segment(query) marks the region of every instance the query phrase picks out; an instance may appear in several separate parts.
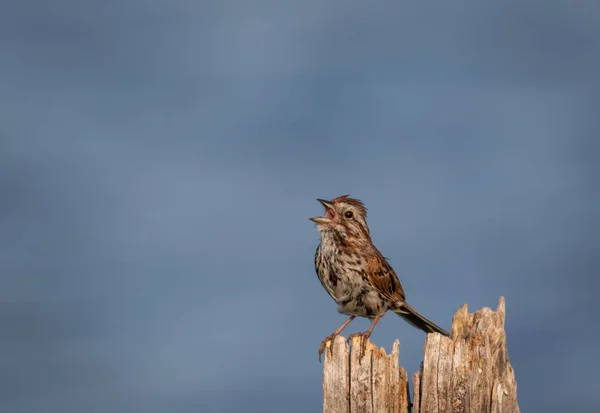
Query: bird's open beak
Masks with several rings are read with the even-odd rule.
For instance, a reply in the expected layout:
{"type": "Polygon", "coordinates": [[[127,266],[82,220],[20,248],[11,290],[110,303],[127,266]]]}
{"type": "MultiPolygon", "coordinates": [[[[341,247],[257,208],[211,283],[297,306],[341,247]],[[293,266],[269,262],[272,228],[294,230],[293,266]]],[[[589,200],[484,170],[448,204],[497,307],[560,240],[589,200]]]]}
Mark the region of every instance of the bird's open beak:
{"type": "Polygon", "coordinates": [[[317,199],[326,209],[330,209],[332,210],[334,209],[334,205],[329,201],[321,199],[317,199]]]}
{"type": "Polygon", "coordinates": [[[326,211],[326,212],[325,216],[321,217],[317,217],[309,218],[309,219],[318,224],[326,224],[330,222],[333,216],[334,205],[330,202],[326,200],[320,199],[316,199],[325,207],[326,211]]]}

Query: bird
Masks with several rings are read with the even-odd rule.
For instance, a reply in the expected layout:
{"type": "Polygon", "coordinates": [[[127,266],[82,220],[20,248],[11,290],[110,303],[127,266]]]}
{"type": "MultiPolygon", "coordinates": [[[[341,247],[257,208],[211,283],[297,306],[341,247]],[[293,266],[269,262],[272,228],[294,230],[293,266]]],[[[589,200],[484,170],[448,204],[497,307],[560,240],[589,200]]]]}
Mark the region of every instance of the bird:
{"type": "MultiPolygon", "coordinates": [[[[308,219],[317,224],[317,230],[320,234],[320,242],[315,252],[314,259],[315,270],[322,286],[336,303],[338,312],[349,317],[339,328],[323,340],[319,348],[319,362],[328,342],[333,340],[357,317],[368,318],[372,323],[366,332],[351,334],[347,339],[359,338],[360,346],[359,353],[361,357],[365,355],[367,341],[378,322],[389,310],[397,314],[413,326],[427,333],[439,333],[445,336],[449,336],[448,332],[422,315],[407,303],[404,290],[394,270],[388,261],[375,246],[372,241],[367,223],[367,210],[363,202],[348,195],[342,195],[330,200],[316,199],[325,207],[325,215],[308,219]]],[[[329,349],[333,356],[333,344],[329,349]]]]}

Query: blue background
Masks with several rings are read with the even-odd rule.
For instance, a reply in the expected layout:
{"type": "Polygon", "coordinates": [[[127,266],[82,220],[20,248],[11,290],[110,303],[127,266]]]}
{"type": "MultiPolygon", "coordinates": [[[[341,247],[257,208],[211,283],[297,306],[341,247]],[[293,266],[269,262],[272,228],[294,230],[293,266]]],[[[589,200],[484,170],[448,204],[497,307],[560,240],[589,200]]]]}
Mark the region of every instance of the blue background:
{"type": "MultiPolygon", "coordinates": [[[[350,194],[366,202],[373,241],[396,269],[412,305],[446,329],[463,302],[472,310],[497,305],[499,295],[506,296],[509,355],[516,372],[522,412],[596,412],[600,410],[598,361],[599,216],[597,191],[600,70],[600,2],[589,0],[430,1],[135,1],[22,1],[2,5],[0,24],[0,411],[15,412],[312,412],[320,411],[322,367],[317,360],[318,345],[345,320],[318,282],[312,264],[319,236],[309,218],[324,211],[315,199],[350,194]]],[[[412,375],[421,361],[425,335],[390,313],[375,330],[372,341],[389,350],[395,338],[401,339],[401,363],[412,375]]],[[[366,329],[368,322],[356,320],[345,334],[366,329]]]]}

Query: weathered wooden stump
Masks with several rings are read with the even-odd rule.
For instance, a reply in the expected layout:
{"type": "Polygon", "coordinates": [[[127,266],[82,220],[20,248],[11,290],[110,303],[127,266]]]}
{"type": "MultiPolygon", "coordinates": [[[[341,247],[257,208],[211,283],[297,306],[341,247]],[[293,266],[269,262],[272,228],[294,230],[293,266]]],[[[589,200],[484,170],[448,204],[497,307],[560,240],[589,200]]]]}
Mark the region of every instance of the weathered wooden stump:
{"type": "Polygon", "coordinates": [[[424,348],[424,358],[419,371],[413,375],[414,405],[410,403],[407,375],[404,369],[399,367],[399,341],[395,341],[389,355],[368,341],[365,356],[359,360],[358,339],[354,340],[350,349],[344,337],[338,336],[333,344],[329,343],[326,351],[323,384],[324,400],[323,407],[324,413],[408,413],[412,407],[412,413],[520,413],[517,401],[516,383],[513,369],[509,361],[504,327],[505,319],[505,301],[501,296],[496,312],[486,307],[472,314],[468,313],[466,304],[454,315],[450,339],[436,333],[427,335],[424,348]],[[333,345],[334,355],[330,358],[329,345],[333,345]]]}
{"type": "Polygon", "coordinates": [[[394,342],[391,352],[388,356],[383,348],[379,349],[369,340],[364,357],[359,360],[359,338],[353,338],[350,354],[348,342],[343,336],[337,336],[333,344],[333,357],[330,357],[330,342],[326,349],[324,367],[324,412],[329,413],[339,412],[400,413],[408,413],[409,396],[408,391],[408,375],[404,369],[398,367],[399,357],[399,340],[394,342]]]}

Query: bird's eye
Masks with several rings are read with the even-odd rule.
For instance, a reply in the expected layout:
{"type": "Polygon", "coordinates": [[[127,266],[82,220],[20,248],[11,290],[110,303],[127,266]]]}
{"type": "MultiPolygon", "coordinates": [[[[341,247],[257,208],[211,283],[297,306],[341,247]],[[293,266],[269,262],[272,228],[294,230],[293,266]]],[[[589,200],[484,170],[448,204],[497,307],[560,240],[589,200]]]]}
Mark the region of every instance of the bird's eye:
{"type": "Polygon", "coordinates": [[[346,211],[344,215],[345,215],[346,218],[351,219],[353,216],[353,212],[351,211],[346,211]]]}

